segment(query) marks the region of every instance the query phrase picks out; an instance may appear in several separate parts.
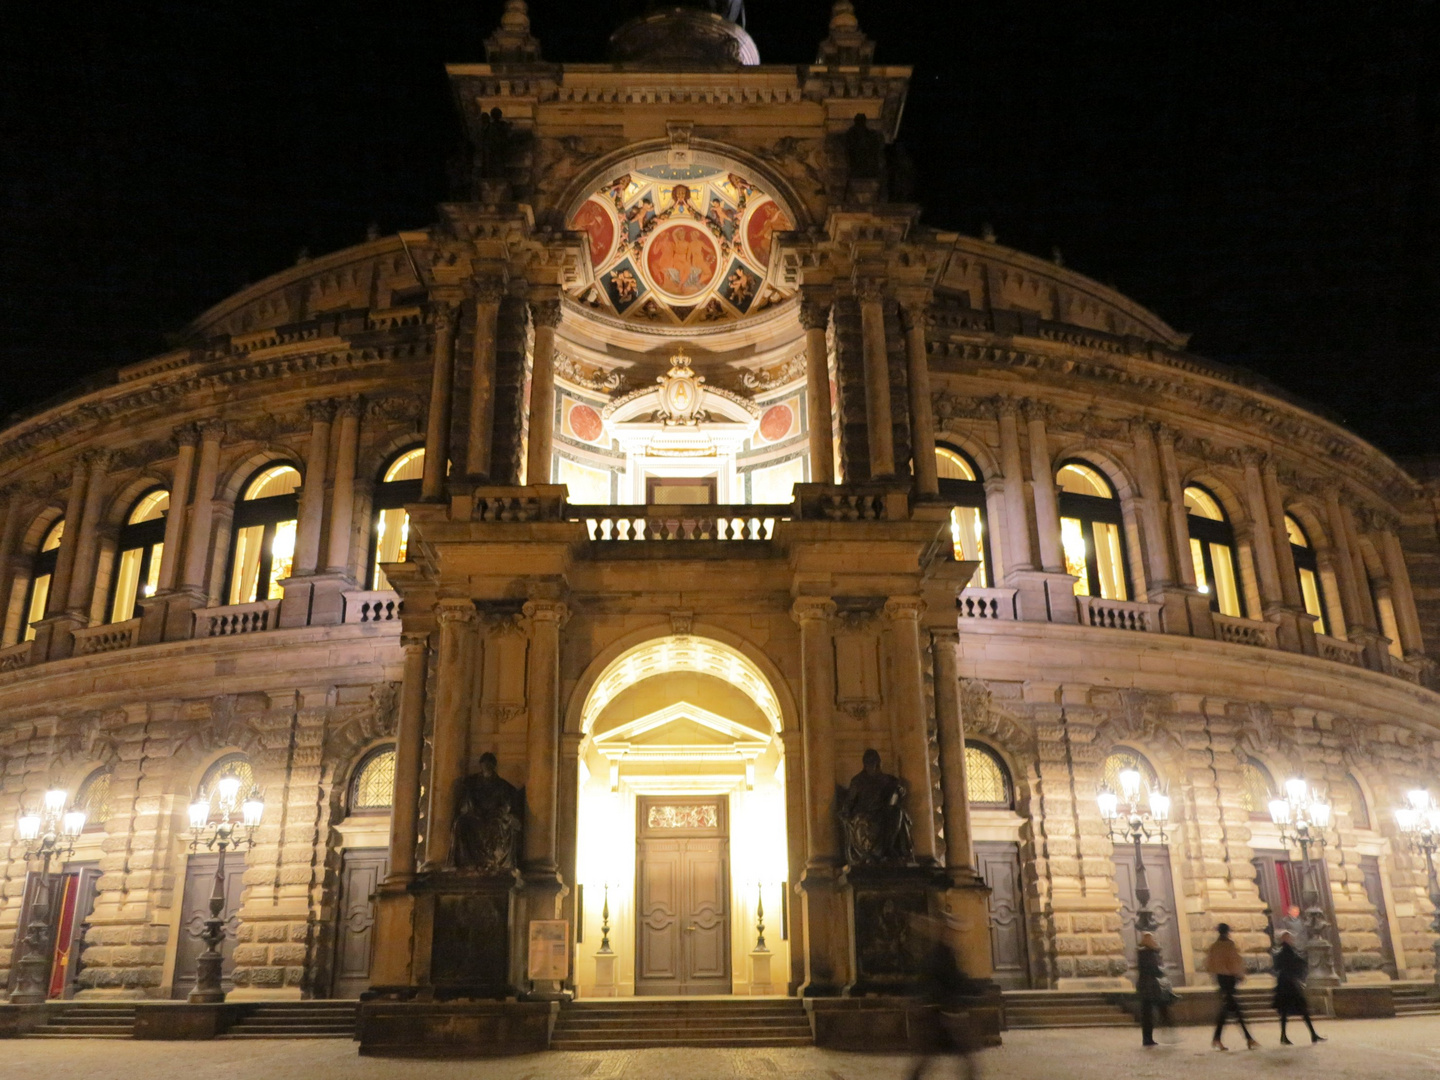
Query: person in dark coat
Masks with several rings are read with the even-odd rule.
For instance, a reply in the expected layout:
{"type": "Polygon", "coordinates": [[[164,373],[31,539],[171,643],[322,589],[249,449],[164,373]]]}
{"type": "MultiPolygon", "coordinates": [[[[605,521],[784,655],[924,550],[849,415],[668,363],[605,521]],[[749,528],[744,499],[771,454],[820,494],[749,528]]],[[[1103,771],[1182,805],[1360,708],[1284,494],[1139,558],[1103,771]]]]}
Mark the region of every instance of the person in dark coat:
{"type": "Polygon", "coordinates": [[[1143,1040],[1142,1045],[1148,1047],[1158,1045],[1153,1036],[1157,1012],[1163,1026],[1171,1028],[1170,1006],[1173,992],[1164,973],[1162,956],[1158,942],[1152,933],[1146,932],[1141,935],[1137,951],[1137,984],[1143,1040]]]}
{"type": "Polygon", "coordinates": [[[1277,982],[1273,997],[1273,1006],[1279,1014],[1281,1027],[1280,1042],[1284,1045],[1293,1045],[1287,1036],[1286,1027],[1289,1015],[1298,1015],[1302,1017],[1311,1035],[1312,1044],[1325,1040],[1316,1032],[1309,1013],[1304,983],[1308,972],[1308,960],[1294,947],[1292,934],[1288,931],[1282,931],[1279,936],[1279,945],[1274,954],[1272,968],[1277,982]]]}
{"type": "Polygon", "coordinates": [[[924,917],[913,920],[916,937],[927,942],[924,955],[920,959],[920,990],[924,1000],[937,1010],[939,1046],[915,1062],[907,1080],[920,1080],[935,1061],[950,1059],[957,1074],[966,1080],[974,1080],[978,1074],[974,1057],[980,1046],[969,1014],[983,988],[964,972],[953,949],[945,939],[943,923],[924,917]]]}

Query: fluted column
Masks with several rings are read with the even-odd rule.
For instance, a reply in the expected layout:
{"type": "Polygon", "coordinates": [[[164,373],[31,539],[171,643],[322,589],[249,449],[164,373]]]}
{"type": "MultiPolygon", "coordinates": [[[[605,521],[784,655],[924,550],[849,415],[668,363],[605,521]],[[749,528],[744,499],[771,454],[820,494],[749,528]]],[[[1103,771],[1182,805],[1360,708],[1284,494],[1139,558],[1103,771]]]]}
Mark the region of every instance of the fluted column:
{"type": "Polygon", "coordinates": [[[355,495],[355,482],[361,403],[359,399],[349,399],[337,406],[338,428],[335,474],[333,481],[328,546],[325,567],[331,573],[349,574],[355,495]]]}
{"type": "Polygon", "coordinates": [[[1037,535],[1042,569],[1051,573],[1065,573],[1065,564],[1061,541],[1058,499],[1054,478],[1054,470],[1045,423],[1045,406],[1031,402],[1026,408],[1027,430],[1030,453],[1033,500],[1035,509],[1037,535]]]}
{"type": "Polygon", "coordinates": [[[558,299],[544,299],[531,303],[534,324],[534,341],[531,382],[529,434],[526,483],[532,485],[550,483],[555,405],[554,350],[555,334],[561,319],[561,307],[558,299]]]}
{"type": "Polygon", "coordinates": [[[1035,561],[1030,542],[1030,536],[1016,408],[1014,401],[1005,400],[1000,403],[997,415],[1001,447],[1001,466],[1003,473],[1006,510],[1005,527],[1001,537],[1005,548],[1006,575],[1034,569],[1035,561]]]}
{"type": "MultiPolygon", "coordinates": [[[[104,493],[104,480],[110,459],[108,453],[100,451],[90,454],[86,489],[65,610],[79,617],[87,623],[94,591],[101,507],[104,493]]],[[[71,525],[67,521],[67,533],[71,525]]]]}
{"type": "Polygon", "coordinates": [[[898,771],[908,787],[906,802],[912,821],[915,858],[923,863],[936,861],[937,846],[927,718],[925,708],[919,620],[926,607],[918,596],[897,596],[887,599],[884,609],[889,628],[893,707],[900,735],[898,771]]]}
{"type": "Polygon", "coordinates": [[[1298,611],[1304,611],[1304,599],[1300,588],[1296,566],[1285,522],[1284,500],[1280,490],[1274,460],[1270,459],[1264,464],[1261,473],[1267,507],[1270,513],[1270,524],[1275,546],[1277,572],[1279,576],[1282,596],[1286,605],[1298,611]]]}
{"type": "Polygon", "coordinates": [[[449,450],[453,385],[455,309],[452,305],[441,303],[435,308],[433,316],[434,337],[431,391],[427,416],[421,498],[426,501],[440,501],[443,497],[449,450]]]}
{"type": "Polygon", "coordinates": [[[293,577],[312,575],[318,567],[331,427],[335,414],[335,402],[328,401],[310,402],[307,408],[312,424],[306,458],[305,475],[299,498],[293,577]]]}
{"type": "Polygon", "coordinates": [[[974,863],[965,760],[965,741],[963,719],[960,708],[956,653],[959,635],[954,628],[930,630],[930,646],[932,656],[936,726],[940,757],[942,811],[945,834],[945,862],[951,870],[973,868],[974,863]]]}
{"type": "Polygon", "coordinates": [[[938,481],[935,451],[934,418],[931,397],[925,324],[926,305],[922,303],[906,304],[902,309],[902,320],[905,330],[912,453],[916,492],[921,496],[938,495],[938,481]]]}
{"type": "Polygon", "coordinates": [[[415,873],[421,772],[425,724],[424,709],[429,635],[408,633],[401,636],[404,655],[403,677],[397,722],[395,773],[390,846],[390,875],[409,877],[415,873]]]}
{"type": "Polygon", "coordinates": [[[85,502],[85,492],[89,469],[89,460],[82,456],[75,463],[64,515],[64,526],[58,551],[45,611],[46,616],[60,614],[66,607],[79,538],[80,519],[85,502]]]}
{"type": "Polygon", "coordinates": [[[503,291],[499,281],[485,280],[476,285],[475,300],[474,344],[470,395],[466,471],[472,479],[490,479],[493,437],[498,327],[498,318],[503,291]]]}
{"type": "Polygon", "coordinates": [[[1155,440],[1159,453],[1165,496],[1168,503],[1170,526],[1174,544],[1176,577],[1181,584],[1194,589],[1197,583],[1189,542],[1188,515],[1184,500],[1184,490],[1175,449],[1175,432],[1162,424],[1155,429],[1155,440]]]}
{"type": "Polygon", "coordinates": [[[1424,650],[1422,632],[1406,561],[1397,535],[1390,528],[1378,531],[1379,545],[1389,581],[1403,651],[1407,657],[1423,655],[1424,650]]]}
{"type": "Polygon", "coordinates": [[[1260,469],[1261,456],[1248,451],[1244,456],[1244,486],[1253,527],[1252,541],[1262,605],[1266,608],[1284,602],[1284,596],[1279,577],[1271,515],[1266,501],[1260,469]]]}
{"type": "Polygon", "coordinates": [[[531,600],[524,605],[523,611],[529,625],[528,687],[526,817],[524,832],[524,861],[526,870],[550,873],[558,870],[556,821],[558,786],[560,630],[568,617],[568,607],[562,602],[547,600],[531,600]]]}
{"type": "Polygon", "coordinates": [[[866,393],[867,436],[871,479],[893,476],[895,472],[894,434],[890,387],[889,366],[884,317],[883,292],[880,284],[866,282],[859,287],[858,294],[861,317],[866,393]]]}
{"type": "Polygon", "coordinates": [[[467,653],[473,643],[469,632],[477,617],[474,605],[469,599],[441,600],[434,609],[439,628],[439,641],[435,682],[436,690],[432,739],[431,768],[425,863],[429,868],[440,868],[451,864],[452,858],[452,828],[459,785],[464,775],[468,750],[468,704],[467,653]]]}
{"type": "Polygon", "coordinates": [[[801,297],[800,320],[805,333],[806,350],[807,406],[809,421],[809,448],[811,463],[811,481],[820,484],[834,484],[833,416],[830,389],[827,336],[831,305],[828,299],[821,300],[814,290],[806,289],[801,297]]]}
{"type": "Polygon", "coordinates": [[[206,571],[209,563],[211,534],[220,445],[224,432],[223,422],[209,422],[200,427],[201,440],[191,514],[187,536],[182,587],[203,594],[206,586],[206,571]]]}
{"type": "Polygon", "coordinates": [[[186,425],[177,431],[177,458],[173,474],[156,592],[162,594],[172,591],[176,585],[185,532],[186,508],[195,465],[196,451],[199,440],[199,430],[193,425],[186,425]]]}

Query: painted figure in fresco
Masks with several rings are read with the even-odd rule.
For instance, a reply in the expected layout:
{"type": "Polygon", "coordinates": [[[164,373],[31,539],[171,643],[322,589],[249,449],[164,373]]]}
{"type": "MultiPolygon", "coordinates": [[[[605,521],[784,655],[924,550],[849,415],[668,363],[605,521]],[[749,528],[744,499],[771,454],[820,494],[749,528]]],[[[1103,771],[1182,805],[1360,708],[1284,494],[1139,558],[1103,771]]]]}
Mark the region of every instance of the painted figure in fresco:
{"type": "Polygon", "coordinates": [[[653,197],[648,192],[625,212],[624,222],[627,232],[628,243],[635,245],[656,219],[653,197]]]}
{"type": "Polygon", "coordinates": [[[711,242],[700,229],[685,224],[666,230],[654,239],[647,257],[651,277],[668,293],[679,296],[692,296],[707,286],[714,277],[716,266],[716,256],[711,242]]]}
{"type": "Polygon", "coordinates": [[[496,755],[487,752],[481,756],[477,772],[464,779],[453,827],[452,857],[457,868],[477,871],[483,874],[502,874],[514,870],[518,864],[519,848],[523,817],[523,793],[498,775],[496,755]]]}
{"type": "Polygon", "coordinates": [[[901,804],[908,790],[898,778],[880,771],[880,754],[875,749],[867,749],[862,757],[863,769],[852,778],[840,801],[839,814],[843,828],[847,864],[854,865],[908,863],[913,861],[913,843],[910,818],[901,804]]]}
{"type": "Polygon", "coordinates": [[[742,309],[750,298],[752,289],[751,277],[742,268],[737,266],[727,280],[726,285],[730,301],[742,309]]]}
{"type": "Polygon", "coordinates": [[[706,216],[706,220],[728,241],[733,242],[738,228],[738,213],[727,205],[717,196],[712,196],[706,216]]]}

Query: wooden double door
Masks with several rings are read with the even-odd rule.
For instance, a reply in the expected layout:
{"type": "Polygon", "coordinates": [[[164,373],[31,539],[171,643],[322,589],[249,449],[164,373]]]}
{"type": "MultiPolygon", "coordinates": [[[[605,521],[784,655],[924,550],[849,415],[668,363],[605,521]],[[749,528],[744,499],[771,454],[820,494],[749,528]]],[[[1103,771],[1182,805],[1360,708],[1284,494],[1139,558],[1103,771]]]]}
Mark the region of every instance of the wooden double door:
{"type": "MultiPolygon", "coordinates": [[[[171,996],[178,999],[186,998],[196,983],[196,963],[205,946],[201,936],[205,923],[210,917],[210,905],[219,859],[218,854],[198,853],[187,859],[182,911],[171,996]]],[[[225,937],[221,947],[222,959],[222,985],[227,993],[232,989],[233,955],[246,860],[243,853],[227,853],[224,873],[222,917],[225,921],[225,937]]]]}
{"type": "MultiPolygon", "coordinates": [[[[1162,845],[1142,845],[1141,856],[1150,895],[1148,906],[1153,918],[1154,933],[1161,950],[1165,972],[1175,986],[1184,985],[1184,968],[1174,888],[1168,846],[1162,845]]],[[[1137,909],[1134,846],[1117,844],[1113,854],[1117,890],[1121,903],[1121,931],[1127,964],[1127,973],[1133,980],[1137,975],[1137,936],[1135,928],[1135,913],[1137,909]]]]}
{"type": "MultiPolygon", "coordinates": [[[[95,863],[69,863],[51,877],[47,908],[51,949],[46,997],[53,1000],[73,997],[80,968],[83,943],[95,902],[100,871],[95,863]]],[[[19,922],[16,927],[15,956],[17,961],[25,950],[24,939],[29,929],[39,892],[40,876],[31,872],[26,878],[19,922]]],[[[18,977],[18,966],[12,965],[10,989],[18,977]]]]}
{"type": "Polygon", "coordinates": [[[389,853],[387,848],[356,848],[343,851],[338,904],[335,963],[331,994],[334,998],[357,999],[369,988],[374,946],[375,909],[373,897],[389,871],[389,853]]]}
{"type": "Polygon", "coordinates": [[[710,995],[731,993],[728,833],[728,800],[723,796],[689,798],[645,797],[638,798],[636,908],[637,912],[635,991],[637,995],[710,995]]]}
{"type": "Polygon", "coordinates": [[[992,978],[1003,989],[1028,989],[1029,985],[1027,939],[1019,845],[1014,842],[976,842],[974,846],[976,869],[990,890],[988,902],[990,927],[992,978]]]}

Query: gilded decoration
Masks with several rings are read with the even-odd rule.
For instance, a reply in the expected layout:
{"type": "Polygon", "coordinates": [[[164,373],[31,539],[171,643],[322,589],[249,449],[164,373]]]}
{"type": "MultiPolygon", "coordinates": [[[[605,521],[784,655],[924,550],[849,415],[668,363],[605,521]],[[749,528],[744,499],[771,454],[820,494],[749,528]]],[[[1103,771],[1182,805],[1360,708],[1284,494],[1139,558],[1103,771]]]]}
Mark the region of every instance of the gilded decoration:
{"type": "Polygon", "coordinates": [[[690,804],[666,805],[651,805],[648,809],[646,827],[653,829],[684,829],[717,828],[719,824],[718,807],[714,804],[690,804]]]}

